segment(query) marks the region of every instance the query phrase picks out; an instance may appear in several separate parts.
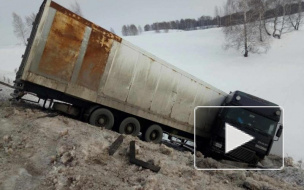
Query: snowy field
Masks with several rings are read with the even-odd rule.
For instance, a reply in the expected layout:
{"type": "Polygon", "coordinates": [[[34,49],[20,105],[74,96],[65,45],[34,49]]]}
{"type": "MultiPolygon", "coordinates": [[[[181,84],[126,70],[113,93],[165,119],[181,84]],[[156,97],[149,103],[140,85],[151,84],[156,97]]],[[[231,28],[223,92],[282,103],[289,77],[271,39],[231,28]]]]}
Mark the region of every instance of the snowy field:
{"type": "MultiPolygon", "coordinates": [[[[297,160],[304,158],[304,153],[298,149],[304,145],[304,140],[302,137],[304,130],[302,126],[304,119],[301,115],[303,112],[301,107],[304,103],[303,96],[304,98],[304,66],[303,62],[304,56],[303,52],[304,48],[304,31],[297,31],[283,35],[281,40],[273,40],[272,47],[267,54],[253,55],[252,53],[248,58],[244,58],[241,53],[234,50],[225,51],[222,47],[224,39],[223,33],[218,29],[213,29],[183,32],[173,32],[156,34],[152,32],[140,36],[126,37],[127,40],[178,67],[222,90],[228,93],[231,91],[240,90],[260,97],[278,104],[284,108],[285,112],[285,119],[284,123],[285,133],[285,155],[293,156],[297,160]]],[[[0,46],[0,81],[3,81],[4,76],[12,81],[14,80],[14,70],[19,67],[21,61],[21,57],[24,52],[24,46],[0,46]]],[[[278,151],[278,147],[274,145],[273,152],[278,151]]]]}

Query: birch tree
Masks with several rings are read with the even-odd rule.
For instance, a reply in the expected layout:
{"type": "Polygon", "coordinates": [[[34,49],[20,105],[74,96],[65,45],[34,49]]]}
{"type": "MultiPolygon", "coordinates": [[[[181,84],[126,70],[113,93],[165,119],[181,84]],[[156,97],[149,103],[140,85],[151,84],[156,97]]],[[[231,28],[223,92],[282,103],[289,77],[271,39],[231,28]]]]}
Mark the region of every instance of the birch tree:
{"type": "Polygon", "coordinates": [[[256,0],[254,4],[255,4],[254,8],[257,12],[258,13],[259,31],[260,41],[263,41],[263,36],[264,32],[269,36],[271,36],[271,34],[269,30],[267,24],[268,26],[268,19],[265,15],[268,9],[269,9],[269,5],[268,0],[256,0]]]}
{"type": "Polygon", "coordinates": [[[123,25],[122,30],[122,35],[124,36],[128,36],[129,33],[128,28],[126,25],[123,25]]]}
{"type": "Polygon", "coordinates": [[[292,28],[296,29],[296,22],[292,22],[295,21],[296,21],[298,17],[297,18],[298,14],[292,14],[294,13],[292,9],[292,7],[295,1],[293,0],[268,0],[269,3],[273,13],[272,17],[273,23],[272,21],[273,31],[272,36],[276,38],[281,39],[283,33],[292,25],[292,28]],[[291,21],[289,25],[288,24],[288,20],[290,20],[291,21]],[[295,15],[296,19],[293,18],[295,15]]]}
{"type": "Polygon", "coordinates": [[[303,6],[303,0],[293,0],[289,1],[292,3],[296,3],[297,5],[297,13],[295,14],[290,14],[289,17],[289,21],[292,26],[295,30],[299,30],[301,24],[303,24],[303,9],[302,4],[303,6]]]}
{"type": "Polygon", "coordinates": [[[35,13],[31,13],[31,14],[25,17],[25,21],[28,28],[32,28],[32,26],[35,20],[36,16],[36,14],[35,13]]]}
{"type": "Polygon", "coordinates": [[[259,10],[262,12],[259,12],[263,14],[260,16],[262,16],[261,20],[262,19],[264,29],[267,35],[270,36],[272,35],[268,28],[268,19],[270,18],[266,18],[265,13],[266,15],[266,13],[269,8],[269,0],[260,0],[260,4],[262,9],[259,10]]]}
{"type": "Polygon", "coordinates": [[[34,20],[35,22],[36,15],[35,13],[31,13],[31,14],[25,17],[26,28],[27,36],[30,36],[31,31],[33,26],[34,20]]]}
{"type": "Polygon", "coordinates": [[[216,17],[218,27],[222,26],[221,25],[221,22],[220,9],[217,5],[215,8],[215,19],[216,17]]]}
{"type": "Polygon", "coordinates": [[[235,25],[231,24],[223,29],[225,34],[226,41],[225,48],[235,48],[242,51],[245,58],[249,56],[249,52],[256,53],[266,52],[269,48],[269,42],[267,38],[264,34],[264,30],[260,30],[261,25],[256,20],[257,10],[252,8],[256,6],[257,0],[235,0],[233,3],[234,10],[232,12],[239,13],[238,18],[241,19],[237,21],[235,25]],[[259,31],[263,33],[262,37],[259,31]]]}
{"type": "Polygon", "coordinates": [[[278,32],[278,37],[280,40],[283,33],[283,31],[286,27],[287,15],[286,17],[287,13],[288,3],[286,0],[279,0],[281,1],[280,3],[282,7],[282,11],[281,24],[280,28],[278,30],[279,34],[278,32]]]}
{"type": "Polygon", "coordinates": [[[25,24],[20,16],[14,12],[12,14],[13,18],[13,22],[12,25],[13,23],[14,32],[15,36],[20,40],[21,40],[24,45],[27,45],[27,29],[25,24]]]}
{"type": "Polygon", "coordinates": [[[272,7],[274,7],[273,10],[273,31],[272,35],[273,37],[280,36],[277,34],[279,21],[280,11],[281,6],[280,2],[281,4],[280,0],[271,0],[272,5],[273,3],[272,7]]]}

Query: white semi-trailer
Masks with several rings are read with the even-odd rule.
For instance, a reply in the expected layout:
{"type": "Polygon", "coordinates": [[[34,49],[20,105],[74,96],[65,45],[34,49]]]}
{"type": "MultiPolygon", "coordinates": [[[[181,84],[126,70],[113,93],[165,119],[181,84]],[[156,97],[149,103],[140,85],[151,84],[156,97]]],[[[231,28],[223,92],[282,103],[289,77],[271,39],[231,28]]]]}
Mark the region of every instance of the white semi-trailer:
{"type": "MultiPolygon", "coordinates": [[[[50,0],[45,0],[42,5],[34,23],[33,28],[23,59],[16,77],[14,98],[19,99],[28,92],[34,93],[41,99],[54,101],[53,108],[73,115],[94,125],[111,129],[115,126],[120,133],[136,135],[141,134],[146,141],[160,142],[164,132],[180,138],[193,140],[194,128],[194,107],[199,106],[221,106],[228,95],[226,93],[173,66],[157,57],[130,43],[118,36],[75,14],[50,0]],[[65,105],[57,101],[69,103],[65,105]]],[[[218,110],[211,109],[207,111],[200,111],[198,115],[196,134],[199,139],[214,139],[214,122],[218,116],[218,110]]]]}

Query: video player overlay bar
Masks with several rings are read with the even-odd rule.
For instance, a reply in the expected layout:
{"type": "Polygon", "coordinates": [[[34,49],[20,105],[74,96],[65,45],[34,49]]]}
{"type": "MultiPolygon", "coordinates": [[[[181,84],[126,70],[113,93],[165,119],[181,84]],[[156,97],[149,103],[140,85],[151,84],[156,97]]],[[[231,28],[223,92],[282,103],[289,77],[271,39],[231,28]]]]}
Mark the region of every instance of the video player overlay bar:
{"type": "Polygon", "coordinates": [[[284,166],[283,157],[284,153],[283,142],[283,109],[278,106],[204,106],[200,107],[196,107],[194,111],[194,142],[195,146],[194,163],[194,167],[199,170],[273,170],[281,170],[284,166]],[[205,156],[196,156],[201,155],[200,152],[205,156]]]}

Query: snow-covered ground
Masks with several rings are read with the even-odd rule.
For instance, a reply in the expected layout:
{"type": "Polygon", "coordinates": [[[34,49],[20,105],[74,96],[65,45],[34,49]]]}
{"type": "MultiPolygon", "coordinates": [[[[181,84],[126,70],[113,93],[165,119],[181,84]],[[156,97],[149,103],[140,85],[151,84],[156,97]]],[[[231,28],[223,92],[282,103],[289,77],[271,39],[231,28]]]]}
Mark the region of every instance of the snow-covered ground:
{"type": "MultiPolygon", "coordinates": [[[[283,107],[285,111],[285,119],[284,123],[285,133],[285,155],[293,156],[296,160],[304,158],[304,153],[298,149],[304,145],[302,122],[304,124],[304,117],[301,117],[304,93],[304,82],[303,78],[304,74],[304,56],[303,52],[304,48],[304,31],[297,31],[283,35],[281,40],[273,40],[272,47],[267,54],[253,55],[252,53],[248,58],[244,58],[240,52],[233,50],[225,51],[222,47],[224,40],[224,35],[218,27],[214,29],[202,30],[183,32],[174,32],[155,34],[155,32],[151,32],[144,35],[128,37],[126,39],[174,65],[207,82],[228,93],[230,91],[241,90],[276,103],[283,107]]],[[[0,80],[3,81],[3,76],[9,77],[12,81],[14,78],[14,70],[19,67],[21,60],[21,56],[24,52],[24,46],[2,46],[0,49],[0,80]]],[[[279,146],[273,146],[274,153],[279,151],[279,146]]]]}
{"type": "MultiPolygon", "coordinates": [[[[285,168],[281,171],[254,172],[245,170],[239,171],[198,171],[193,168],[193,155],[187,151],[183,152],[172,149],[163,144],[157,144],[141,141],[136,137],[124,135],[123,141],[113,156],[109,156],[109,146],[121,135],[115,132],[90,125],[62,116],[54,116],[53,112],[43,111],[32,105],[20,103],[11,105],[8,101],[0,102],[0,190],[7,190],[17,189],[28,190],[53,189],[59,190],[100,189],[113,189],[118,190],[131,189],[135,190],[144,189],[167,189],[220,190],[267,189],[304,190],[304,177],[303,170],[289,162],[290,166],[285,168]],[[135,141],[136,158],[146,162],[152,163],[161,168],[158,172],[154,172],[129,162],[130,154],[130,141],[135,141]]],[[[197,166],[204,168],[209,167],[218,168],[229,167],[229,162],[218,162],[211,158],[204,158],[202,154],[196,154],[197,166]]]]}

